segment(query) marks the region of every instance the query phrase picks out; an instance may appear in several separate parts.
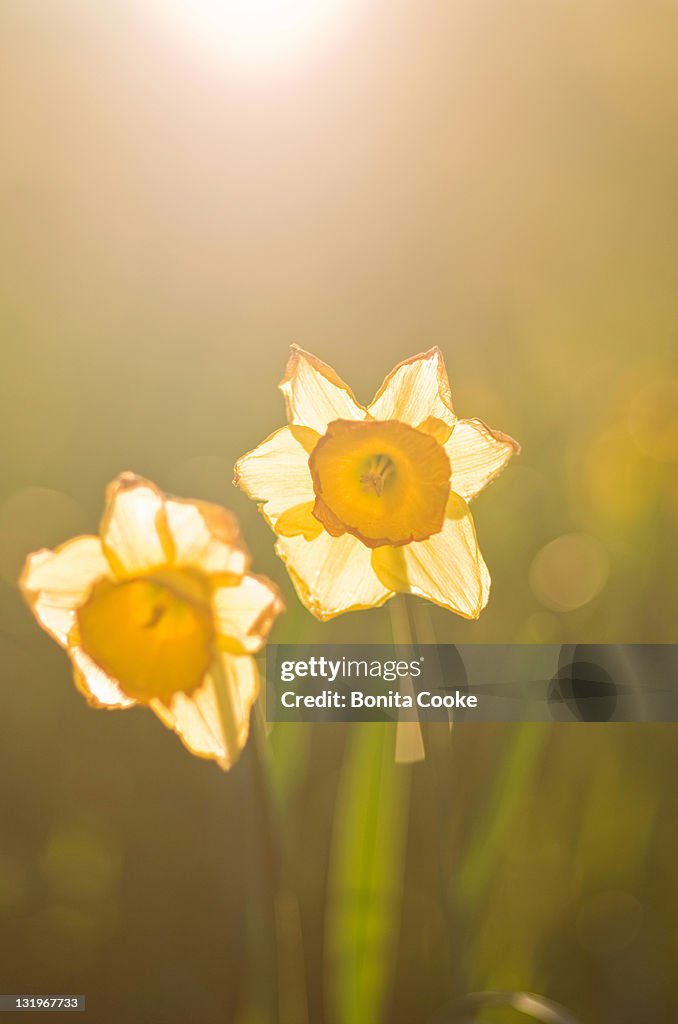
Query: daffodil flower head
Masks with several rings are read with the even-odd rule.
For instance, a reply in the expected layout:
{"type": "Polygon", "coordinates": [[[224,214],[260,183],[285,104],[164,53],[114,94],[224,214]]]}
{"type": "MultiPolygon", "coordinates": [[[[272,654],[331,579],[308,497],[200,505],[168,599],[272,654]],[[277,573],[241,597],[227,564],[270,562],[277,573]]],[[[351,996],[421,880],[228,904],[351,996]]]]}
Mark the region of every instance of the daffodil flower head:
{"type": "Polygon", "coordinates": [[[479,616],[489,597],[490,576],[480,551],[468,502],[499,474],[520,446],[510,436],[491,429],[478,419],[460,420],[455,416],[444,360],[438,347],[410,358],[392,369],[369,406],[363,407],[333,369],[309,353],[294,346],[280,388],[286,400],[288,423],[237,462],[234,482],[254,500],[277,535],[276,550],[286,564],[300,599],[322,621],[347,611],[379,606],[398,592],[414,593],[471,620],[479,616]]]}
{"type": "Polygon", "coordinates": [[[125,708],[138,704],[149,706],[167,726],[173,729],[192,752],[230,768],[247,742],[250,712],[260,690],[254,655],[262,646],[282,604],[276,588],[267,579],[249,573],[249,556],[232,513],[215,505],[166,497],[153,483],[126,472],[109,485],[100,536],[80,536],[53,550],[42,550],[29,555],[20,579],[20,587],[39,624],[67,651],[72,662],[76,686],[94,707],[125,708]]]}

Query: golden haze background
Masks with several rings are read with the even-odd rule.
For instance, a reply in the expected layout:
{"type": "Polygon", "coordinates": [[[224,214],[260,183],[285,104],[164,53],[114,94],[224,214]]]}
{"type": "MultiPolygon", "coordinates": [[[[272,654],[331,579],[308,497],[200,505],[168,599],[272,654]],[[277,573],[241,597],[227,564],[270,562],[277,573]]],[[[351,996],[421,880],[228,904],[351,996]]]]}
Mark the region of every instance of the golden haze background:
{"type": "MultiPolygon", "coordinates": [[[[678,8],[669,0],[357,3],[331,41],[277,71],[235,69],[172,28],[156,3],[6,0],[0,8],[0,107],[2,118],[0,292],[0,578],[2,709],[0,761],[0,986],[3,991],[83,991],[99,1020],[258,1021],[256,927],[246,893],[259,856],[248,821],[251,796],[247,759],[228,777],[188,756],[173,737],[143,713],[92,714],[70,684],[67,660],[37,628],[18,597],[15,578],[27,551],[96,529],[105,483],[124,468],[148,475],[169,492],[227,503],[241,519],[256,565],[284,587],[289,611],[275,631],[275,640],[359,641],[388,637],[388,616],[377,609],[320,626],[298,604],[257,510],[230,485],[233,461],[283,422],[283,403],[276,391],[292,341],[328,360],[366,402],[394,363],[436,343],[444,351],[459,415],[480,417],[521,440],[524,453],[474,506],[480,541],[493,576],[493,598],[479,623],[465,623],[433,608],[429,620],[440,642],[675,642],[678,424],[677,304],[678,8]]],[[[451,755],[457,794],[441,820],[424,766],[414,768],[400,907],[381,980],[387,1021],[430,1020],[452,992],[445,948],[452,947],[462,989],[527,988],[558,998],[588,1021],[668,1022],[678,1008],[676,906],[678,835],[675,732],[669,725],[458,728],[451,755]],[[444,876],[459,914],[446,932],[434,852],[442,819],[444,876]]],[[[331,850],[337,787],[351,741],[348,728],[279,727],[273,737],[277,777],[296,868],[313,1024],[342,1019],[326,985],[331,850]]],[[[511,1012],[478,1019],[513,1022],[511,1012]]]]}

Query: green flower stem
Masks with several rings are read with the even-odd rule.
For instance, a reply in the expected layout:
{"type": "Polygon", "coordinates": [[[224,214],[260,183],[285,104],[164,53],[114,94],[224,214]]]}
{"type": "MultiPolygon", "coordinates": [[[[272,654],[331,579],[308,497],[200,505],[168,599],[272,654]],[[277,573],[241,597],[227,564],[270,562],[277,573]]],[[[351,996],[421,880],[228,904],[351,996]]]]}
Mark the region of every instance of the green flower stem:
{"type": "Polygon", "coordinates": [[[335,807],[328,884],[325,947],[326,967],[325,978],[330,1024],[379,1024],[388,1019],[386,1012],[392,989],[399,933],[406,849],[410,775],[409,766],[397,765],[394,758],[395,731],[391,722],[369,722],[352,724],[348,734],[335,807]]]}
{"type": "MultiPolygon", "coordinates": [[[[259,698],[252,711],[249,742],[243,756],[248,764],[253,801],[252,860],[258,867],[258,874],[261,884],[257,892],[259,907],[254,909],[251,920],[255,927],[254,941],[260,946],[260,960],[268,980],[262,1000],[264,1024],[288,1024],[308,1024],[308,1008],[307,985],[299,905],[293,874],[288,841],[274,781],[274,765],[266,729],[262,702],[259,698]]],[[[255,992],[259,989],[262,979],[261,969],[257,968],[253,980],[255,992]]]]}
{"type": "MultiPolygon", "coordinates": [[[[276,910],[280,869],[280,848],[272,823],[270,799],[271,786],[267,777],[269,766],[266,760],[258,725],[255,705],[250,724],[250,737],[235,769],[239,780],[244,779],[246,794],[244,800],[247,815],[244,839],[249,846],[247,859],[250,870],[250,883],[247,904],[247,922],[248,936],[253,954],[248,996],[249,1004],[253,1011],[252,1024],[281,1024],[285,1019],[279,1008],[278,932],[276,910]]],[[[233,761],[237,760],[239,748],[236,711],[233,696],[233,682],[229,677],[227,666],[221,658],[216,658],[212,671],[215,695],[226,752],[233,761]]]]}
{"type": "Polygon", "coordinates": [[[293,867],[278,794],[274,779],[275,771],[270,743],[267,735],[262,702],[260,698],[253,709],[251,723],[253,757],[257,770],[257,780],[264,810],[271,870],[275,886],[273,897],[273,910],[277,957],[277,993],[279,1020],[284,1024],[289,1021],[299,1024],[308,1024],[308,1008],[307,983],[299,903],[293,876],[293,867]]]}
{"type": "MultiPolygon", "coordinates": [[[[451,740],[451,722],[436,722],[423,720],[418,722],[421,738],[425,766],[437,807],[436,822],[436,838],[441,910],[443,914],[447,944],[448,987],[451,998],[459,999],[465,990],[462,950],[463,924],[459,906],[452,887],[453,866],[447,841],[447,829],[451,814],[455,780],[452,775],[451,740]]],[[[392,611],[395,643],[403,642],[414,648],[422,644],[436,644],[436,639],[426,605],[414,598],[402,595],[390,601],[392,605],[401,605],[392,611]],[[395,623],[401,623],[397,634],[395,623]]]]}
{"type": "MultiPolygon", "coordinates": [[[[425,755],[421,727],[418,720],[409,721],[399,720],[397,726],[395,749],[395,756],[398,763],[422,761],[425,755]]],[[[405,596],[401,595],[391,599],[388,605],[393,642],[397,646],[406,646],[411,649],[415,646],[412,627],[405,596]]]]}

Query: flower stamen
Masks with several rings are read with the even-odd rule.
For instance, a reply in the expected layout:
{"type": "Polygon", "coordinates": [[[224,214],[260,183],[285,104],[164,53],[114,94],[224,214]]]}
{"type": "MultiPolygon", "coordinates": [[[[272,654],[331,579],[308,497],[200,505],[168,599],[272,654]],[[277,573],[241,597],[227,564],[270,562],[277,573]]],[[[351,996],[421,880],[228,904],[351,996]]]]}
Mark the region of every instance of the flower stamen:
{"type": "Polygon", "coordinates": [[[389,456],[383,453],[377,453],[369,458],[360,477],[360,483],[364,491],[375,493],[380,499],[389,482],[393,482],[396,472],[395,464],[389,456]]]}

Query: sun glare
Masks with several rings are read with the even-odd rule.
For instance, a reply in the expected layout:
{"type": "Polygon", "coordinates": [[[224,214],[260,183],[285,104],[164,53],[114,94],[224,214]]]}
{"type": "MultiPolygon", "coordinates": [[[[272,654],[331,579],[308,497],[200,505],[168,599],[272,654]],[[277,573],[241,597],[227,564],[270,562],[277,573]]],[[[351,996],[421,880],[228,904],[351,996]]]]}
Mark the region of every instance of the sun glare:
{"type": "Polygon", "coordinates": [[[174,27],[185,36],[191,36],[202,47],[209,51],[229,68],[260,73],[266,73],[290,65],[330,41],[335,30],[340,29],[357,0],[162,0],[161,10],[174,21],[174,27]]]}

